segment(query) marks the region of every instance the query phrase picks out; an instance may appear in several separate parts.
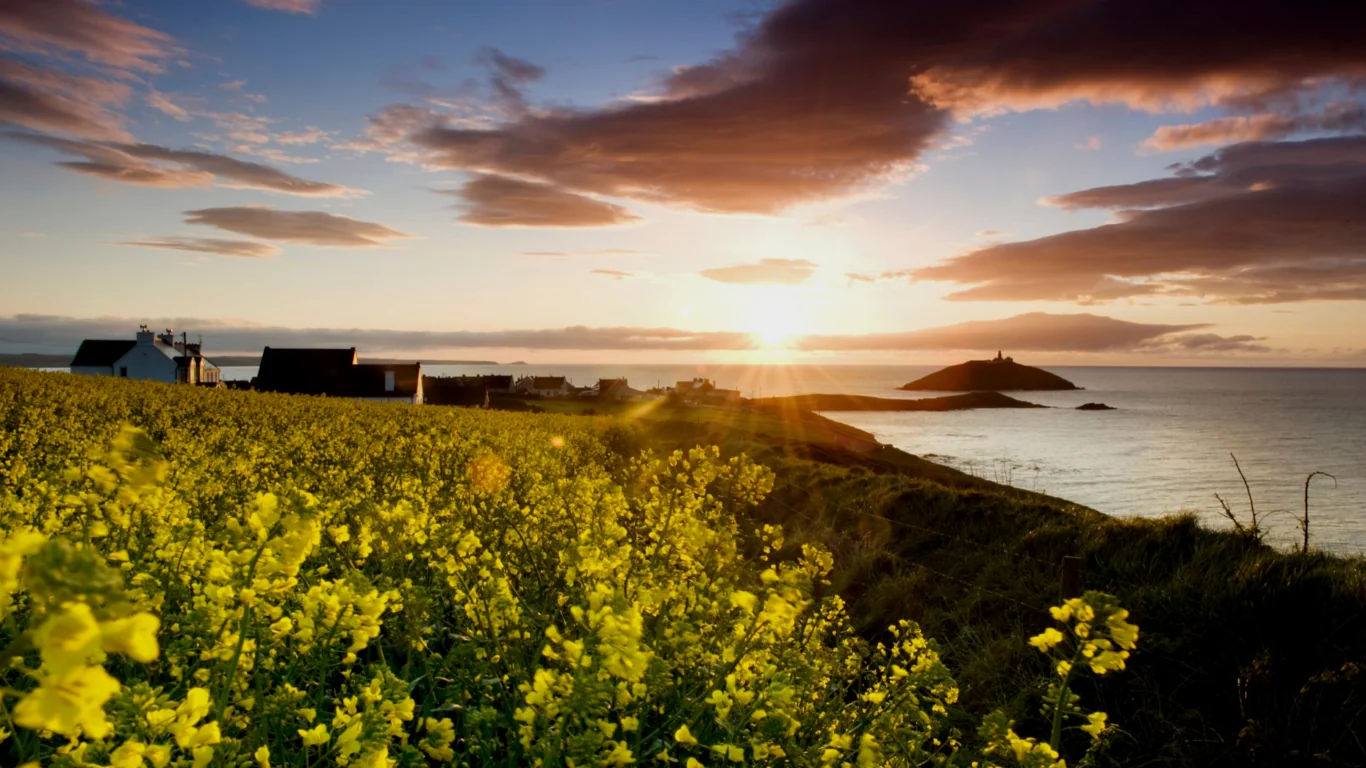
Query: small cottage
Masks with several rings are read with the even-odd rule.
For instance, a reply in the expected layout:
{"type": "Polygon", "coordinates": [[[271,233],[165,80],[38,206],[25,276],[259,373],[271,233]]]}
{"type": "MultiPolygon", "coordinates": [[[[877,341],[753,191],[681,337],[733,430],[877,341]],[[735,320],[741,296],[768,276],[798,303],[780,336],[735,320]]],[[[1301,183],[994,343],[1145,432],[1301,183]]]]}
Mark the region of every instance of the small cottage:
{"type": "Polygon", "coordinates": [[[171,328],[157,335],[144,325],[139,328],[133,340],[108,340],[88,339],[83,341],[70,365],[71,372],[80,375],[107,376],[174,383],[217,385],[220,380],[220,368],[204,358],[199,343],[189,343],[185,333],[179,341],[171,328]]]}

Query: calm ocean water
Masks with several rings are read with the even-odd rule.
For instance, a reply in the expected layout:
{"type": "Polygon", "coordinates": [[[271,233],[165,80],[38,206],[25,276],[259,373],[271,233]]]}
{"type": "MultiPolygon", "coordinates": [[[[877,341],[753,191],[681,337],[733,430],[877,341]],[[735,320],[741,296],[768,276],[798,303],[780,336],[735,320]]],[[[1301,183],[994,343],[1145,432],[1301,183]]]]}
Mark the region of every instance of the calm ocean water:
{"type": "MultiPolygon", "coordinates": [[[[1212,526],[1224,526],[1214,494],[1221,494],[1237,510],[1246,515],[1247,497],[1229,454],[1236,455],[1251,486],[1259,514],[1274,513],[1266,523],[1275,542],[1286,545],[1298,540],[1297,518],[1303,508],[1304,476],[1316,470],[1335,474],[1337,481],[1317,477],[1310,490],[1311,543],[1337,552],[1366,552],[1366,369],[1268,369],[1049,367],[1086,391],[1022,393],[1019,398],[1058,408],[917,413],[840,412],[825,415],[873,433],[884,443],[985,478],[1068,499],[1117,516],[1155,516],[1183,510],[1198,514],[1212,526]],[[1103,401],[1119,410],[1100,412],[1075,411],[1076,404],[1103,401]]],[[[563,375],[582,386],[602,377],[626,376],[637,389],[705,375],[724,387],[741,389],[746,397],[815,393],[844,393],[894,397],[927,397],[938,393],[900,392],[894,388],[938,368],[931,366],[864,366],[531,365],[525,366],[426,366],[433,375],[492,373],[563,375]]],[[[228,368],[227,378],[250,378],[254,368],[228,368]]]]}

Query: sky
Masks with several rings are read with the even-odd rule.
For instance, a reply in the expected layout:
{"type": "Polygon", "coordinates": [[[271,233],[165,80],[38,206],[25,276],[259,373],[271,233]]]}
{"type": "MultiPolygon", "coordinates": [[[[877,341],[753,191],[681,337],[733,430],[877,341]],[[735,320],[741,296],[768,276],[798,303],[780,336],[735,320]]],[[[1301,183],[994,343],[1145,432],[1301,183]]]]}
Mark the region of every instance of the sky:
{"type": "Polygon", "coordinates": [[[130,338],[140,323],[200,335],[210,356],[277,346],[357,346],[363,355],[560,362],[950,363],[1003,349],[1025,363],[1126,365],[1366,365],[1366,4],[1334,2],[987,0],[981,2],[524,0],[0,0],[0,352],[70,353],[82,338],[130,338]]]}

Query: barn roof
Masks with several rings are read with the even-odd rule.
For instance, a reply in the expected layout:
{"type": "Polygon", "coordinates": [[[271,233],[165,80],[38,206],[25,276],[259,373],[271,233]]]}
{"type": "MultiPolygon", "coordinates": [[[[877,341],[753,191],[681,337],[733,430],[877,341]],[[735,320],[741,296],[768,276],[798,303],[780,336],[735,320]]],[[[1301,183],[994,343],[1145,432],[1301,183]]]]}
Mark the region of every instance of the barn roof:
{"type": "Polygon", "coordinates": [[[299,394],[326,394],[345,397],[350,386],[350,370],[356,362],[356,348],[338,349],[326,349],[278,348],[264,347],[255,383],[256,388],[265,391],[275,391],[299,394]]]}
{"type": "Polygon", "coordinates": [[[74,367],[94,367],[111,366],[136,345],[136,340],[96,340],[88,339],[83,341],[70,365],[74,367]]]}

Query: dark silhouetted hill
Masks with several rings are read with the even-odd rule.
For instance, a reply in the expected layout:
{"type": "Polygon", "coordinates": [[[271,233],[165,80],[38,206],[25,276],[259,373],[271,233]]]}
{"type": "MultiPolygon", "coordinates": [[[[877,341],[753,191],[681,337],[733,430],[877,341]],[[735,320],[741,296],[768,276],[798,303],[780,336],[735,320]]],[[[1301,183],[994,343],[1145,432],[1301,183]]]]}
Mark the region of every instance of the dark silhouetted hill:
{"type": "Polygon", "coordinates": [[[1074,390],[1080,388],[1061,377],[1041,369],[1007,360],[975,360],[948,367],[906,384],[898,389],[912,391],[1011,391],[1074,390]]]}

